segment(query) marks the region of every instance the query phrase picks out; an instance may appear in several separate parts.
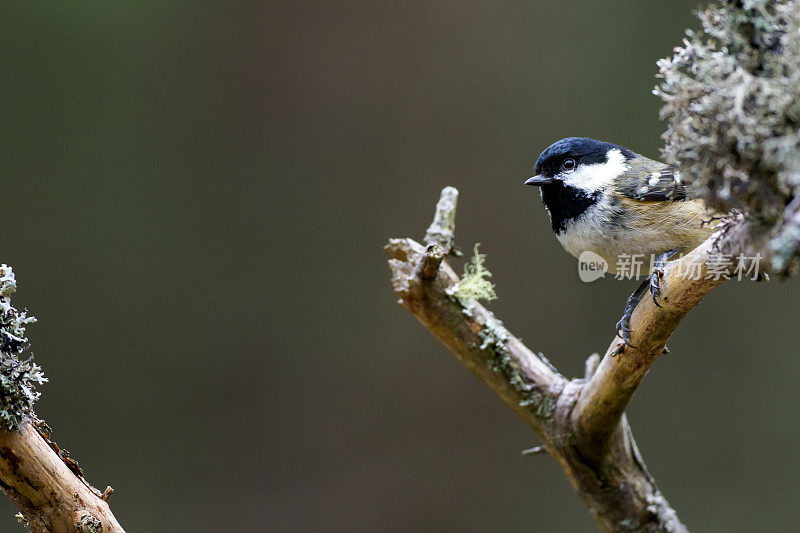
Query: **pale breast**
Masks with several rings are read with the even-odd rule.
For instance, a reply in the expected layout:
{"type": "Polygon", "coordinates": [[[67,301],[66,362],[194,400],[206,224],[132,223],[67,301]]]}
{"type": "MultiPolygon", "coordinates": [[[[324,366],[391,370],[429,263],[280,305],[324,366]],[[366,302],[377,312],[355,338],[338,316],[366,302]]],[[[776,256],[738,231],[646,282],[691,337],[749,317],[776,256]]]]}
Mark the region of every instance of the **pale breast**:
{"type": "Polygon", "coordinates": [[[702,203],[698,201],[666,202],[641,202],[625,199],[612,201],[604,200],[588,209],[582,216],[569,222],[563,232],[556,237],[567,252],[578,258],[583,252],[589,251],[602,257],[608,264],[607,271],[618,274],[630,274],[631,261],[636,260],[642,264],[640,275],[649,275],[652,258],[669,250],[676,250],[680,253],[688,252],[706,239],[714,230],[713,225],[707,223],[710,217],[702,203]]]}

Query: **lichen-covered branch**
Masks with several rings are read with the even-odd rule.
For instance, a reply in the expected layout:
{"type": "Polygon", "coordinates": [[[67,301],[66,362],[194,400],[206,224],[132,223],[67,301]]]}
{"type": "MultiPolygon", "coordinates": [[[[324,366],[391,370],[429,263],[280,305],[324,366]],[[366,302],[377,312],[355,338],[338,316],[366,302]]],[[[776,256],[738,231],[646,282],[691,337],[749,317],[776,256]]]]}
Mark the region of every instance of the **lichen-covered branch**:
{"type": "MultiPolygon", "coordinates": [[[[596,356],[589,359],[585,378],[569,380],[562,376],[542,354],[535,353],[509,332],[493,314],[471,297],[458,297],[459,278],[441,255],[440,243],[453,243],[452,230],[428,237],[427,247],[410,239],[391,239],[386,247],[392,272],[392,283],[400,302],[468,368],[491,389],[541,437],[544,448],[563,468],[574,488],[605,531],[630,531],[681,532],[685,529],[649,474],[633,439],[623,412],[633,392],[656,357],[663,352],[666,340],[686,313],[708,292],[722,282],[714,279],[696,282],[674,274],[677,263],[666,270],[663,286],[664,309],[643,302],[633,315],[634,342],[640,342],[638,350],[620,350],[616,340],[598,366],[596,356]],[[432,272],[432,265],[438,265],[438,271],[432,272]]],[[[454,226],[455,189],[447,188],[437,207],[436,218],[449,221],[449,228],[454,226]],[[440,211],[444,202],[449,212],[440,211]]],[[[710,240],[683,261],[697,260],[705,263],[714,242],[710,240]]],[[[473,274],[479,270],[476,266],[467,274],[473,274]]]]}
{"type": "Polygon", "coordinates": [[[36,320],[11,306],[10,296],[16,289],[16,281],[12,269],[6,265],[0,265],[0,488],[20,510],[19,520],[31,531],[38,533],[124,533],[105,501],[111,489],[102,494],[86,482],[78,465],[49,438],[49,431],[43,423],[35,419],[32,406],[41,394],[35,388],[46,381],[41,370],[30,358],[25,359],[21,356],[28,346],[24,327],[36,320]]]}
{"type": "Polygon", "coordinates": [[[391,239],[385,249],[390,257],[389,263],[393,273],[392,281],[395,291],[400,298],[399,303],[407,309],[432,333],[437,336],[456,357],[488,386],[533,428],[542,431],[552,417],[556,399],[566,381],[540,355],[533,353],[515,337],[484,307],[474,300],[462,301],[448,293],[448,289],[454,287],[460,279],[443,259],[433,280],[423,275],[425,265],[429,264],[426,247],[410,239],[391,239]]]}
{"type": "Polygon", "coordinates": [[[766,266],[775,273],[788,274],[799,270],[797,256],[800,249],[800,221],[787,206],[800,192],[800,22],[800,0],[715,1],[699,12],[703,33],[689,31],[683,45],[676,48],[672,56],[659,61],[659,76],[664,80],[654,91],[665,102],[660,114],[668,121],[663,154],[668,163],[677,164],[695,194],[704,199],[708,205],[723,212],[735,210],[746,215],[749,220],[739,228],[742,238],[731,242],[733,251],[759,252],[767,259],[766,266]]]}

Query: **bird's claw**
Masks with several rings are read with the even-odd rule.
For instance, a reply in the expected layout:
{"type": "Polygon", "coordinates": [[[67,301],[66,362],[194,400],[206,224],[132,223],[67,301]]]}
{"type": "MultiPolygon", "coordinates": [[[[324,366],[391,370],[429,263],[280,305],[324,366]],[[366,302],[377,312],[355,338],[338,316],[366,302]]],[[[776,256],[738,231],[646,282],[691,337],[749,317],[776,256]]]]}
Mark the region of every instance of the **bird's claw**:
{"type": "Polygon", "coordinates": [[[648,288],[653,292],[654,301],[660,291],[658,285],[658,275],[654,274],[656,280],[654,283],[653,279],[643,281],[635,291],[629,297],[622,317],[616,326],[616,333],[623,341],[625,346],[635,349],[638,348],[630,342],[630,336],[632,332],[630,321],[633,313],[636,307],[643,297],[648,288]]]}
{"type": "Polygon", "coordinates": [[[657,307],[662,308],[663,306],[659,303],[658,299],[661,295],[660,280],[664,274],[662,269],[658,268],[653,268],[652,275],[651,273],[649,286],[652,297],[653,302],[657,307]]]}
{"type": "Polygon", "coordinates": [[[616,335],[622,339],[625,345],[635,349],[637,346],[632,345],[630,341],[630,334],[632,333],[632,329],[630,327],[630,313],[626,310],[624,315],[616,325],[616,335]]]}

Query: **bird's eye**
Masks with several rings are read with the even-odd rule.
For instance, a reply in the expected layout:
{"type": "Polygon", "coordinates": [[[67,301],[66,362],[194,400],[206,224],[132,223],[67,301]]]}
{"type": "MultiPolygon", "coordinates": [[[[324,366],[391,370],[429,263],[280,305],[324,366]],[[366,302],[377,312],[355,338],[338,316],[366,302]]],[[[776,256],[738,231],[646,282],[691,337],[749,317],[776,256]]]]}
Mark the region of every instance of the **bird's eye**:
{"type": "Polygon", "coordinates": [[[575,160],[570,158],[563,161],[562,166],[565,170],[570,170],[574,169],[576,165],[576,161],[575,160]]]}

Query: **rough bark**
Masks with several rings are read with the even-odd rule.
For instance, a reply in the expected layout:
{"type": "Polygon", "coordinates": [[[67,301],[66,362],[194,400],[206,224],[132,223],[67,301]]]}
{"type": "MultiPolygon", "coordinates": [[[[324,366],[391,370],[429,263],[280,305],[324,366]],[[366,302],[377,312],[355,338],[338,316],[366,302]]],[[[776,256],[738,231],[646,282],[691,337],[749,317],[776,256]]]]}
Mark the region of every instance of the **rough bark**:
{"type": "Polygon", "coordinates": [[[0,486],[21,512],[23,522],[29,530],[38,533],[125,533],[111,512],[104,495],[100,494],[69,468],[65,462],[30,422],[15,432],[0,431],[0,486]]]}

